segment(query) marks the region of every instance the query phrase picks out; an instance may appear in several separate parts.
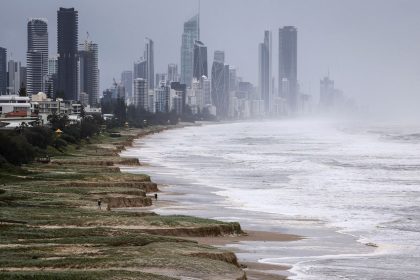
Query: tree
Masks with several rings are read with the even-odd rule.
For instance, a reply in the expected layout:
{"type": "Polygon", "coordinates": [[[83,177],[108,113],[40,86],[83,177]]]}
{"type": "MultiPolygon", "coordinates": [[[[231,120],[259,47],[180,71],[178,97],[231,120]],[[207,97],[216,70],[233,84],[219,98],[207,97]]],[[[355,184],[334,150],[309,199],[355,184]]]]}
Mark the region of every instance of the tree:
{"type": "Polygon", "coordinates": [[[115,103],[113,112],[115,116],[118,120],[121,125],[125,124],[127,117],[127,108],[125,102],[123,98],[117,98],[116,102],[115,103]]]}
{"type": "Polygon", "coordinates": [[[19,96],[24,97],[26,97],[27,96],[27,92],[25,87],[24,86],[23,82],[22,81],[21,86],[18,92],[19,96]]]}
{"type": "Polygon", "coordinates": [[[57,90],[55,96],[54,95],[54,100],[56,100],[56,98],[60,98],[64,99],[65,94],[64,91],[57,90]]]}
{"type": "Polygon", "coordinates": [[[47,117],[47,119],[50,123],[53,130],[58,130],[56,129],[64,130],[64,129],[69,123],[69,119],[67,115],[62,113],[61,114],[53,113],[47,117]]]}
{"type": "Polygon", "coordinates": [[[83,120],[86,116],[85,107],[85,106],[79,102],[81,105],[80,115],[83,120]]]}
{"type": "Polygon", "coordinates": [[[52,85],[50,84],[48,85],[47,94],[47,98],[52,98],[52,85]]]}

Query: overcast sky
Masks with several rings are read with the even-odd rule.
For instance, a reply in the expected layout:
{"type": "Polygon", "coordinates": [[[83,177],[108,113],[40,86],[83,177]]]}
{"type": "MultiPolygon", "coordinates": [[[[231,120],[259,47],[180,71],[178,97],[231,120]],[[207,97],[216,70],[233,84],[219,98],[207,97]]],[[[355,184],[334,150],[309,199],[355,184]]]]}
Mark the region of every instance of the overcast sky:
{"type": "MultiPolygon", "coordinates": [[[[336,84],[346,95],[355,97],[360,101],[369,100],[394,106],[398,104],[405,108],[411,107],[419,111],[420,99],[420,1],[416,0],[201,0],[201,39],[208,47],[209,60],[211,65],[214,50],[218,49],[226,51],[226,62],[237,67],[242,78],[256,84],[258,67],[258,43],[263,40],[263,30],[273,30],[273,71],[277,81],[278,28],[288,24],[298,27],[298,76],[304,92],[319,97],[319,80],[329,72],[336,84]]],[[[155,42],[155,72],[166,72],[168,62],[180,64],[180,51],[183,23],[198,11],[198,0],[70,0],[63,1],[42,0],[0,0],[0,46],[7,48],[10,55],[26,64],[25,54],[27,45],[26,36],[27,17],[44,17],[48,19],[49,29],[50,54],[56,53],[56,12],[59,7],[75,7],[79,13],[79,42],[85,40],[87,30],[92,40],[99,44],[99,61],[101,90],[111,86],[113,76],[119,80],[121,71],[132,69],[132,63],[142,55],[144,48],[144,37],[151,37],[155,42]]]]}

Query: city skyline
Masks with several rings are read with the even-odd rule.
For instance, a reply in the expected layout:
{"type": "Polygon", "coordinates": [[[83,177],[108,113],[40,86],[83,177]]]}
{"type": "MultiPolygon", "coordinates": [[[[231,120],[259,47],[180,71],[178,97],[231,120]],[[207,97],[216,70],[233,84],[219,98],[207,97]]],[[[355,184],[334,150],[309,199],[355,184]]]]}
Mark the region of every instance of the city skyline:
{"type": "MultiPolygon", "coordinates": [[[[218,11],[219,17],[217,21],[212,20],[211,16],[216,10],[217,2],[201,1],[201,38],[207,45],[209,54],[218,49],[224,50],[229,58],[229,64],[235,65],[242,77],[256,85],[258,74],[258,44],[263,30],[271,30],[273,34],[273,50],[278,50],[277,29],[286,25],[296,26],[299,30],[299,81],[303,92],[318,97],[319,81],[329,70],[337,83],[350,96],[367,101],[381,99],[392,100],[394,92],[401,92],[397,103],[412,104],[416,99],[415,92],[420,91],[420,83],[416,77],[420,75],[420,71],[415,63],[420,58],[412,42],[413,38],[417,41],[420,36],[419,32],[413,28],[418,21],[413,12],[419,10],[419,5],[413,1],[405,1],[403,6],[391,1],[371,1],[363,6],[363,10],[357,9],[363,4],[359,1],[342,1],[339,5],[331,1],[322,1],[323,5],[329,5],[329,17],[319,17],[323,13],[317,5],[308,3],[284,1],[278,3],[271,1],[261,1],[258,7],[251,2],[245,2],[240,16],[233,8],[237,1],[229,1],[222,10],[218,11]],[[240,31],[247,22],[244,18],[254,15],[261,15],[262,11],[267,13],[263,20],[247,28],[246,34],[240,31]],[[392,30],[396,40],[390,41],[384,32],[374,32],[385,26],[384,30],[392,30]],[[373,10],[378,11],[375,23],[363,17],[373,10]],[[341,17],[346,10],[352,10],[354,17],[361,19],[355,22],[348,16],[341,17]],[[401,20],[390,23],[388,20],[390,13],[401,20]],[[396,58],[390,54],[403,51],[405,56],[396,58]],[[393,68],[401,69],[402,75],[394,76],[393,68]],[[226,38],[235,34],[235,40],[227,43],[226,38]],[[300,11],[300,7],[306,7],[312,12],[300,11]],[[363,68],[356,67],[363,62],[363,68]],[[388,77],[382,80],[381,75],[388,77]],[[350,41],[354,47],[349,47],[350,41]],[[266,8],[271,5],[271,9],[266,8]],[[230,20],[235,17],[235,21],[230,20]]],[[[8,6],[9,14],[1,14],[8,23],[9,30],[0,26],[1,38],[0,45],[8,49],[8,59],[20,61],[24,67],[25,53],[21,43],[25,40],[22,27],[29,17],[46,17],[49,21],[49,35],[50,55],[54,54],[54,41],[56,29],[54,15],[60,6],[73,7],[85,15],[90,14],[97,1],[48,1],[35,5],[27,0],[16,1],[19,5],[12,3],[8,6]],[[17,17],[12,18],[8,15],[18,11],[23,4],[27,7],[15,28],[11,23],[17,23],[17,17]]],[[[180,67],[179,49],[181,45],[182,24],[198,11],[197,1],[185,1],[180,2],[156,1],[156,3],[140,2],[128,2],[127,6],[143,5],[152,14],[163,4],[170,9],[175,9],[176,13],[164,13],[172,23],[167,32],[161,25],[151,26],[143,23],[151,18],[147,16],[139,22],[138,34],[132,40],[143,41],[146,36],[153,38],[156,44],[155,72],[166,72],[167,63],[176,63],[180,67]],[[168,44],[173,47],[167,48],[168,44]]],[[[101,70],[101,92],[111,85],[113,76],[118,79],[122,71],[132,69],[130,66],[137,57],[141,56],[142,50],[134,47],[125,40],[121,40],[121,36],[129,36],[124,32],[116,32],[114,24],[104,22],[100,23],[95,16],[84,16],[80,23],[79,37],[88,31],[101,48],[99,63],[101,70]],[[115,45],[109,36],[105,36],[105,30],[117,35],[117,42],[123,42],[124,52],[111,59],[104,59],[115,50],[115,45]]],[[[273,77],[277,77],[277,51],[273,51],[273,77]]],[[[121,8],[114,11],[118,14],[128,15],[132,12],[127,9],[121,8]]],[[[109,13],[113,5],[108,3],[101,8],[104,14],[109,13]]],[[[209,66],[213,58],[209,55],[209,66]]],[[[121,20],[127,23],[128,19],[121,20]]]]}

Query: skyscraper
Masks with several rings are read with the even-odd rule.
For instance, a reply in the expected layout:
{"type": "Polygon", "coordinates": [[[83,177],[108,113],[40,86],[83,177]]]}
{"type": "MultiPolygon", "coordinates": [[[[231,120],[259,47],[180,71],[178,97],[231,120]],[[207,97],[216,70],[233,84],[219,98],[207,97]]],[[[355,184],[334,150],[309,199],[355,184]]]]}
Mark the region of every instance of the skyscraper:
{"type": "Polygon", "coordinates": [[[279,86],[278,88],[280,96],[285,99],[288,106],[292,113],[297,110],[297,96],[298,92],[297,79],[297,31],[296,27],[290,26],[286,26],[279,29],[279,75],[278,80],[279,86]]]}
{"type": "Polygon", "coordinates": [[[200,41],[195,41],[194,46],[193,68],[193,78],[199,79],[203,76],[208,76],[208,72],[207,53],[207,47],[200,41]]]}
{"type": "Polygon", "coordinates": [[[33,94],[37,94],[38,92],[45,91],[45,86],[47,78],[48,70],[48,35],[47,20],[40,18],[35,18],[29,20],[27,24],[27,34],[28,38],[27,55],[27,93],[30,97],[33,94]]]}
{"type": "Polygon", "coordinates": [[[21,84],[20,87],[28,88],[27,87],[27,83],[26,85],[27,77],[27,67],[23,66],[21,66],[20,71],[21,84]]]}
{"type": "Polygon", "coordinates": [[[77,71],[78,53],[78,12],[73,8],[60,8],[57,12],[57,35],[58,43],[57,41],[58,59],[58,91],[63,95],[65,100],[78,100],[78,89],[77,85],[78,75],[77,71]]]}
{"type": "Polygon", "coordinates": [[[155,87],[156,89],[161,87],[161,82],[166,83],[167,79],[167,73],[156,73],[155,78],[155,87]]]}
{"type": "Polygon", "coordinates": [[[0,95],[4,95],[6,94],[7,80],[7,50],[4,48],[0,47],[0,95]]]}
{"type": "Polygon", "coordinates": [[[272,36],[270,31],[264,31],[264,42],[259,44],[259,75],[258,82],[260,98],[264,101],[264,109],[266,114],[270,114],[272,103],[272,88],[271,84],[272,70],[272,36]]]}
{"type": "Polygon", "coordinates": [[[236,91],[238,86],[237,77],[237,71],[235,67],[231,66],[229,68],[229,91],[236,91]]]}
{"type": "Polygon", "coordinates": [[[121,82],[125,88],[126,93],[126,97],[128,100],[132,100],[133,96],[132,94],[133,84],[133,71],[123,71],[121,75],[121,82]]]}
{"type": "Polygon", "coordinates": [[[178,93],[177,94],[180,98],[180,100],[177,100],[177,107],[176,111],[179,113],[185,112],[186,102],[187,96],[186,98],[187,90],[186,85],[179,82],[171,82],[171,89],[178,93]]]}
{"type": "Polygon", "coordinates": [[[96,108],[99,104],[99,79],[98,56],[98,45],[92,42],[87,40],[82,44],[80,44],[79,57],[79,93],[84,92],[88,94],[89,105],[96,108]]]}
{"type": "Polygon", "coordinates": [[[194,45],[195,41],[199,40],[199,15],[197,14],[191,18],[191,19],[184,23],[184,31],[182,35],[181,56],[181,83],[185,84],[189,87],[191,87],[191,83],[193,78],[193,65],[194,45]]]}
{"type": "Polygon", "coordinates": [[[146,77],[150,89],[153,89],[155,84],[154,81],[154,42],[150,38],[146,38],[144,57],[146,61],[146,77]]]}
{"type": "Polygon", "coordinates": [[[218,61],[219,62],[224,63],[225,59],[225,55],[224,51],[216,50],[214,53],[214,61],[218,61]]]}
{"type": "Polygon", "coordinates": [[[169,112],[170,110],[170,86],[169,86],[165,84],[161,84],[156,90],[156,102],[155,107],[156,112],[169,112]]]}
{"type": "Polygon", "coordinates": [[[211,92],[211,80],[206,77],[207,76],[202,76],[201,80],[201,84],[203,95],[203,104],[204,106],[213,104],[212,103],[211,92]]]}
{"type": "Polygon", "coordinates": [[[145,110],[148,110],[148,89],[147,80],[142,78],[137,78],[135,79],[134,80],[134,88],[133,86],[134,94],[134,104],[136,108],[141,108],[145,110]]]}
{"type": "Polygon", "coordinates": [[[141,57],[139,61],[135,62],[134,65],[133,79],[141,78],[147,80],[149,88],[152,89],[154,88],[154,44],[152,40],[148,38],[146,38],[145,48],[143,57],[141,57]]]}
{"type": "Polygon", "coordinates": [[[147,61],[142,57],[139,61],[135,62],[134,63],[133,79],[141,78],[146,79],[147,74],[147,61]]]}
{"type": "Polygon", "coordinates": [[[48,72],[46,84],[46,92],[47,96],[52,97],[53,97],[54,93],[57,89],[57,81],[58,61],[58,57],[56,56],[50,56],[48,60],[48,72]]]}
{"type": "Polygon", "coordinates": [[[21,84],[21,76],[20,78],[21,70],[21,64],[19,61],[9,60],[8,63],[8,86],[7,90],[9,95],[14,95],[18,94],[21,84]]]}
{"type": "Polygon", "coordinates": [[[215,58],[213,62],[212,68],[211,79],[211,97],[213,104],[216,108],[217,112],[217,116],[221,118],[225,118],[228,116],[229,104],[229,65],[226,65],[222,62],[216,59],[216,53],[220,57],[220,52],[217,53],[215,51],[215,58]]]}
{"type": "Polygon", "coordinates": [[[48,62],[48,75],[52,75],[57,74],[58,68],[58,57],[56,56],[51,56],[53,57],[49,57],[48,62]]]}
{"type": "Polygon", "coordinates": [[[179,80],[178,72],[178,68],[177,64],[171,63],[172,64],[168,64],[168,69],[167,78],[169,82],[178,82],[179,80]]]}

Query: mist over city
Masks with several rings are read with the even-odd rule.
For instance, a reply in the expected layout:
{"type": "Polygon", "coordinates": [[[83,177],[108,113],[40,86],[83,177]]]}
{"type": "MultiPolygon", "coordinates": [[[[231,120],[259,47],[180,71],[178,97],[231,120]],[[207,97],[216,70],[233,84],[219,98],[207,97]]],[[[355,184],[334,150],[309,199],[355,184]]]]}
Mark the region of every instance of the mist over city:
{"type": "MultiPolygon", "coordinates": [[[[420,71],[418,66],[419,56],[416,46],[420,36],[417,28],[419,4],[415,1],[310,1],[236,1],[202,1],[200,11],[200,40],[207,46],[208,66],[210,73],[215,49],[225,51],[226,63],[236,68],[238,76],[258,87],[258,44],[264,40],[264,30],[272,31],[272,75],[275,80],[275,90],[278,91],[278,29],[284,26],[295,26],[298,31],[297,77],[301,92],[311,96],[316,106],[319,99],[319,81],[329,73],[337,88],[360,105],[372,111],[389,112],[418,112],[413,104],[419,101],[418,96],[420,85],[417,78],[420,71]]],[[[27,47],[26,28],[27,18],[46,18],[48,22],[49,52],[51,56],[57,53],[57,29],[56,10],[60,7],[75,7],[79,15],[79,43],[83,43],[89,31],[90,40],[99,45],[98,66],[100,70],[100,96],[105,89],[112,87],[113,79],[120,80],[122,71],[133,70],[133,63],[144,55],[144,41],[147,36],[154,41],[155,73],[166,73],[168,64],[175,63],[180,69],[183,23],[198,13],[198,1],[126,1],[119,3],[108,1],[45,1],[38,3],[31,1],[14,1],[7,4],[8,9],[2,9],[2,17],[6,23],[0,28],[2,47],[8,49],[8,59],[12,58],[25,64],[27,47]]]]}
{"type": "Polygon", "coordinates": [[[420,1],[410,0],[42,0],[0,0],[0,279],[150,279],[257,280],[420,279],[420,49],[420,1]]]}

